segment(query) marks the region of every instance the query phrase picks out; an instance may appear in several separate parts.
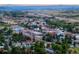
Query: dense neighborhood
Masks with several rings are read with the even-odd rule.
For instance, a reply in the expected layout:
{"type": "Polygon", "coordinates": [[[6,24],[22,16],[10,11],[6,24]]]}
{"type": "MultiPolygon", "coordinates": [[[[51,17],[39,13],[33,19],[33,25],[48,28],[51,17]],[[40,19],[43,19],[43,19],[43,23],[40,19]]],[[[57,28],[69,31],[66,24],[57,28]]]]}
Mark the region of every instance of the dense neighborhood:
{"type": "Polygon", "coordinates": [[[26,11],[0,11],[0,53],[3,54],[78,54],[79,52],[79,11],[61,11],[45,10],[28,10],[26,11]]]}

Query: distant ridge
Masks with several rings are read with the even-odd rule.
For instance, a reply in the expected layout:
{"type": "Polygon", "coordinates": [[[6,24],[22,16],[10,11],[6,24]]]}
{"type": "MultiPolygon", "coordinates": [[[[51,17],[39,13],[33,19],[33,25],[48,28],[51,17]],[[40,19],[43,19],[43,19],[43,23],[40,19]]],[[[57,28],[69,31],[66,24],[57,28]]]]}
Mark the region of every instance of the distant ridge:
{"type": "Polygon", "coordinates": [[[49,5],[43,6],[45,5],[41,6],[43,5],[31,6],[26,5],[28,6],[24,5],[0,5],[0,10],[3,11],[15,11],[28,10],[79,10],[79,5],[49,5]]]}

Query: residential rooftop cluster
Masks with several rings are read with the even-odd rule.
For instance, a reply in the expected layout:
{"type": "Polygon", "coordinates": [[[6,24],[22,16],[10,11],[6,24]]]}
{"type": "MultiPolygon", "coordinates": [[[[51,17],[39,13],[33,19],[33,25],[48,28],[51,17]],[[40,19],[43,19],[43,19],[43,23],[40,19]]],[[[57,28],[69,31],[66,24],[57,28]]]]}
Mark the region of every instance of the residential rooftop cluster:
{"type": "MultiPolygon", "coordinates": [[[[13,11],[15,12],[10,11],[6,11],[2,12],[4,11],[0,12],[0,53],[5,53],[10,54],[8,53],[15,54],[48,54],[46,53],[50,54],[59,53],[57,54],[68,53],[79,53],[79,30],[78,26],[79,26],[78,22],[71,22],[71,20],[69,23],[69,19],[72,20],[71,18],[73,17],[68,18],[67,15],[69,14],[64,12],[66,12],[65,10],[63,13],[60,11],[55,12],[49,11],[45,12],[47,11],[36,12],[34,11],[19,11],[17,12],[13,11]],[[64,13],[64,17],[62,17],[63,15],[64,13]]],[[[79,20],[73,18],[74,21],[76,20],[79,21],[79,20]]],[[[75,16],[74,16],[75,18],[77,17],[75,16]]]]}

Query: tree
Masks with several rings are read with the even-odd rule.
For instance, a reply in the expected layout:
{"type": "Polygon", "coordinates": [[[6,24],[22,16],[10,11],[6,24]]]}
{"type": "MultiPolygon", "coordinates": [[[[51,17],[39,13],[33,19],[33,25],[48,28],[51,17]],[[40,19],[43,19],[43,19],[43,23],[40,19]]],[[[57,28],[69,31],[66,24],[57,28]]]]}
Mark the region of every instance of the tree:
{"type": "Polygon", "coordinates": [[[36,43],[35,41],[34,48],[34,53],[40,54],[44,54],[45,52],[44,42],[41,42],[37,41],[36,43]]]}
{"type": "Polygon", "coordinates": [[[12,30],[10,29],[7,30],[7,35],[11,35],[12,34],[12,30]]]}
{"type": "Polygon", "coordinates": [[[0,41],[1,43],[5,41],[5,39],[3,33],[0,33],[0,41]]]}
{"type": "Polygon", "coordinates": [[[12,47],[12,49],[11,53],[14,54],[21,54],[22,53],[22,49],[19,47],[12,47]]]}
{"type": "Polygon", "coordinates": [[[68,52],[69,47],[68,40],[67,39],[63,39],[62,43],[58,44],[60,43],[52,43],[52,49],[53,49],[55,53],[59,53],[60,54],[64,53],[64,54],[68,52]]]}
{"type": "Polygon", "coordinates": [[[5,31],[9,29],[6,27],[3,28],[4,32],[5,31]]]}
{"type": "Polygon", "coordinates": [[[43,40],[50,42],[54,41],[53,40],[53,36],[51,34],[47,33],[47,34],[43,36],[43,40]]]}
{"type": "Polygon", "coordinates": [[[16,33],[12,35],[12,39],[15,41],[20,41],[24,39],[24,37],[22,33],[16,34],[18,33],[16,33]]]}
{"type": "Polygon", "coordinates": [[[73,32],[73,28],[76,26],[73,24],[69,23],[67,24],[66,24],[62,27],[65,29],[70,32],[73,32]]]}
{"type": "Polygon", "coordinates": [[[68,39],[64,39],[62,43],[62,53],[67,53],[68,50],[70,46],[69,45],[68,39]]]}

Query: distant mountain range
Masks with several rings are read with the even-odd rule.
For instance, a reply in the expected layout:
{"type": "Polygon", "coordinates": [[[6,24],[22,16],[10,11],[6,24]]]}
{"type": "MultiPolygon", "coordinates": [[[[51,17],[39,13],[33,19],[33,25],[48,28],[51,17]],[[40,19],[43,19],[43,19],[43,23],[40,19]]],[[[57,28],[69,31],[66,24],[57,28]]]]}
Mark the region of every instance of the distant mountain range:
{"type": "Polygon", "coordinates": [[[79,5],[54,5],[42,6],[27,6],[15,5],[1,5],[0,8],[1,11],[15,11],[28,10],[79,10],[79,5]]]}

